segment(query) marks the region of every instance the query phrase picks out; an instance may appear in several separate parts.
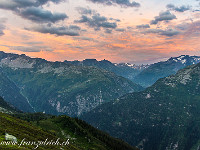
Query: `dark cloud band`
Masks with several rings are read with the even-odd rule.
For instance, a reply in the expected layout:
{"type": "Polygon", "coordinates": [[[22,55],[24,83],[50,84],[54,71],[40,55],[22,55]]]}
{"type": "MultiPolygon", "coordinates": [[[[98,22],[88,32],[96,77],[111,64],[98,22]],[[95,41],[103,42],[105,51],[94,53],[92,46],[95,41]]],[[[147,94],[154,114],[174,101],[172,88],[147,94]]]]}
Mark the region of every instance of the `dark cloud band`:
{"type": "Polygon", "coordinates": [[[81,15],[82,14],[81,18],[78,20],[73,21],[76,23],[83,23],[97,31],[100,30],[101,30],[101,28],[105,29],[105,33],[111,33],[112,31],[112,29],[116,29],[117,27],[117,22],[121,21],[118,19],[108,18],[104,16],[102,16],[98,13],[97,12],[90,9],[83,8],[79,8],[78,11],[81,15]]]}
{"type": "Polygon", "coordinates": [[[170,37],[180,34],[180,32],[176,30],[172,29],[163,30],[161,29],[150,29],[144,32],[147,33],[152,33],[161,35],[170,37]]]}
{"type": "Polygon", "coordinates": [[[167,7],[167,9],[179,12],[184,12],[191,9],[190,6],[187,6],[183,5],[179,7],[176,6],[172,4],[169,4],[165,7],[167,7]]]}
{"type": "Polygon", "coordinates": [[[32,7],[38,7],[48,3],[48,2],[52,2],[57,4],[61,2],[63,2],[66,0],[1,0],[0,3],[0,8],[3,9],[12,10],[21,8],[32,7]]]}
{"type": "Polygon", "coordinates": [[[72,36],[77,36],[81,35],[79,33],[79,31],[81,28],[77,26],[72,26],[66,27],[68,26],[62,26],[58,27],[50,25],[39,25],[41,26],[37,26],[30,28],[26,28],[26,30],[37,31],[35,32],[46,33],[53,34],[59,36],[65,36],[63,35],[72,36]]]}
{"type": "Polygon", "coordinates": [[[148,24],[144,24],[140,25],[137,25],[136,28],[141,29],[151,28],[150,27],[150,25],[148,24]]]}
{"type": "Polygon", "coordinates": [[[5,27],[6,29],[4,22],[5,24],[6,20],[5,18],[0,18],[0,36],[3,36],[4,34],[4,33],[5,27]]]}
{"type": "Polygon", "coordinates": [[[11,49],[11,50],[15,50],[25,52],[33,52],[48,51],[53,51],[53,49],[49,48],[50,47],[40,45],[26,46],[14,46],[4,45],[0,45],[1,46],[7,47],[11,49]]]}
{"type": "Polygon", "coordinates": [[[119,5],[123,7],[140,7],[140,3],[134,1],[132,2],[129,0],[87,0],[92,2],[95,3],[99,3],[104,4],[109,6],[110,5],[119,5]]]}
{"type": "Polygon", "coordinates": [[[63,0],[1,0],[0,3],[0,9],[10,10],[11,11],[20,16],[24,18],[32,21],[35,22],[43,23],[44,22],[50,22],[54,23],[58,21],[64,20],[65,19],[69,17],[64,13],[53,13],[50,11],[46,10],[42,8],[43,5],[49,3],[47,2],[59,3],[65,1],[63,0]]]}
{"type": "Polygon", "coordinates": [[[26,19],[30,20],[34,22],[40,22],[38,23],[46,22],[50,22],[54,23],[58,21],[63,20],[69,17],[65,14],[61,13],[53,13],[50,11],[42,9],[43,8],[29,7],[31,8],[27,8],[22,10],[16,13],[20,16],[26,19]]]}
{"type": "Polygon", "coordinates": [[[154,20],[151,21],[151,24],[158,24],[158,22],[165,21],[169,21],[177,18],[176,17],[176,16],[169,11],[164,11],[166,12],[160,12],[159,16],[156,16],[154,20]]]}

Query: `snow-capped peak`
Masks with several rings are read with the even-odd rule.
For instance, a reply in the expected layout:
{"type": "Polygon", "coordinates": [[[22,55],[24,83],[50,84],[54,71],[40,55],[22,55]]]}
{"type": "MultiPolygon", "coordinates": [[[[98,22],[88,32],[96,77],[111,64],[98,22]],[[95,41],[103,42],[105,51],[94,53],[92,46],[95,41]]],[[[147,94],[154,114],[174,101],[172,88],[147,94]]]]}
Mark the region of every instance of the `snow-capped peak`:
{"type": "Polygon", "coordinates": [[[178,57],[173,57],[168,60],[169,61],[179,62],[183,64],[186,64],[187,62],[191,64],[195,64],[200,62],[200,57],[198,56],[192,56],[186,55],[182,55],[178,57]]]}

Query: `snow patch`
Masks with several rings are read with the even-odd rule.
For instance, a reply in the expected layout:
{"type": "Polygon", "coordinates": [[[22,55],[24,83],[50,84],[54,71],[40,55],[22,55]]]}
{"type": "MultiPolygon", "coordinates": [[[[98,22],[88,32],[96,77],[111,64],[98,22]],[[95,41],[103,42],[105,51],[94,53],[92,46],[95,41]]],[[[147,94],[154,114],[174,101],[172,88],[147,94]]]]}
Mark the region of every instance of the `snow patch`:
{"type": "Polygon", "coordinates": [[[147,99],[151,98],[151,95],[148,93],[145,98],[147,99]]]}
{"type": "Polygon", "coordinates": [[[180,63],[185,64],[186,63],[186,59],[184,59],[180,61],[182,62],[180,63]]]}

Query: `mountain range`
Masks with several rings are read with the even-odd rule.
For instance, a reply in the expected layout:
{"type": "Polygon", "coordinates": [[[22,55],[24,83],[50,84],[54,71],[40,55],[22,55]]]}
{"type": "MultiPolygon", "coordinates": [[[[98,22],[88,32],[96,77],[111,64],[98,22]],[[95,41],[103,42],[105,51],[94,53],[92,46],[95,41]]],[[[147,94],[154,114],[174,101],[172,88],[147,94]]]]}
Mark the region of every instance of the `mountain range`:
{"type": "MultiPolygon", "coordinates": [[[[144,150],[198,150],[200,146],[200,70],[200,63],[189,66],[168,77],[160,79],[154,84],[145,90],[144,91],[127,94],[118,99],[102,105],[87,113],[81,117],[83,119],[99,129],[107,132],[113,136],[124,140],[130,144],[138,147],[144,150]]],[[[171,58],[170,60],[176,61],[171,58]]]]}
{"type": "Polygon", "coordinates": [[[172,57],[166,61],[162,61],[157,63],[155,63],[151,65],[147,68],[142,71],[138,74],[136,75],[132,81],[139,84],[144,87],[148,87],[154,84],[158,79],[163,78],[176,73],[179,70],[185,68],[185,67],[190,65],[199,63],[200,61],[200,57],[198,56],[180,55],[182,56],[176,57],[172,57]]]}
{"type": "Polygon", "coordinates": [[[78,140],[65,149],[128,149],[137,149],[118,139],[122,139],[132,145],[137,147],[142,150],[198,150],[200,146],[200,100],[200,61],[200,57],[194,56],[182,55],[178,57],[172,57],[166,61],[160,62],[150,65],[143,65],[139,66],[126,63],[112,63],[106,60],[98,61],[95,59],[87,59],[83,61],[75,61],[53,62],[38,58],[31,58],[23,54],[21,55],[0,52],[0,119],[2,123],[0,126],[0,141],[2,141],[6,129],[10,133],[16,136],[21,140],[28,134],[28,139],[32,140],[41,139],[45,137],[60,138],[65,139],[68,137],[78,140]],[[70,117],[78,116],[85,121],[75,118],[70,117]],[[29,112],[44,112],[30,114],[29,112]],[[22,128],[22,134],[17,130],[22,128]],[[36,136],[32,133],[39,132],[36,136]],[[110,136],[100,130],[107,132],[110,136]],[[62,116],[53,116],[55,115],[64,115],[62,116]],[[101,130],[94,129],[95,127],[101,130]],[[86,122],[91,124],[90,126],[86,122]]]}
{"type": "Polygon", "coordinates": [[[190,65],[199,63],[200,61],[200,57],[198,56],[181,55],[181,56],[169,58],[167,61],[163,61],[156,63],[148,65],[138,65],[127,63],[111,63],[110,61],[103,59],[105,60],[98,61],[95,59],[86,59],[82,61],[77,61],[79,60],[73,61],[63,61],[68,64],[72,64],[78,66],[91,66],[107,70],[108,71],[112,72],[119,76],[121,76],[130,80],[146,88],[152,85],[159,79],[174,74],[179,70],[184,68],[185,67],[190,65]]]}
{"type": "Polygon", "coordinates": [[[65,114],[71,116],[80,116],[83,112],[87,112],[99,105],[119,97],[127,93],[143,90],[143,88],[129,80],[119,76],[111,72],[101,69],[95,67],[85,66],[78,66],[70,64],[66,64],[65,62],[50,62],[43,59],[37,58],[31,58],[25,55],[20,55],[0,52],[0,66],[2,79],[0,86],[0,96],[4,97],[6,101],[15,106],[19,109],[26,112],[44,112],[48,114],[52,114],[56,115],[65,114]]]}
{"type": "Polygon", "coordinates": [[[82,61],[74,60],[76,61],[63,61],[68,64],[72,64],[78,66],[91,66],[96,67],[102,69],[104,69],[111,72],[115,73],[116,75],[124,77],[132,81],[133,81],[134,77],[138,75],[140,72],[149,67],[149,65],[138,65],[127,63],[113,63],[109,61],[104,59],[105,60],[98,61],[95,59],[86,59],[82,61]]]}

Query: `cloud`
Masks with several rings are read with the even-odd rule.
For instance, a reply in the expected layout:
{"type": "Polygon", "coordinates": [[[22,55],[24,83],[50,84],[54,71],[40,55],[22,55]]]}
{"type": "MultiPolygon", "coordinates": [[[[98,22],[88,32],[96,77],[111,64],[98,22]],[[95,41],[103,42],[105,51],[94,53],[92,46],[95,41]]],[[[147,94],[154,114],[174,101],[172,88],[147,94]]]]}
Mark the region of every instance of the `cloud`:
{"type": "Polygon", "coordinates": [[[5,27],[3,24],[0,24],[0,36],[3,36],[4,34],[3,29],[4,31],[5,27]]]}
{"type": "Polygon", "coordinates": [[[184,31],[187,30],[190,24],[188,23],[182,23],[175,26],[176,29],[184,31]]]}
{"type": "Polygon", "coordinates": [[[54,23],[65,19],[69,17],[66,14],[62,13],[52,13],[51,11],[45,10],[41,8],[31,7],[24,9],[16,13],[20,16],[26,19],[30,20],[34,22],[40,22],[38,23],[46,22],[50,22],[54,23]]]}
{"type": "Polygon", "coordinates": [[[179,12],[184,12],[188,10],[190,10],[190,6],[187,6],[183,5],[179,7],[176,7],[176,6],[172,4],[169,4],[165,7],[167,7],[167,9],[179,12]]]}
{"type": "Polygon", "coordinates": [[[78,20],[73,21],[76,23],[82,23],[92,28],[96,31],[101,31],[99,30],[104,29],[105,33],[112,33],[112,30],[117,28],[117,22],[121,22],[120,21],[119,19],[109,18],[108,18],[104,16],[102,16],[94,10],[90,9],[91,8],[86,8],[78,7],[77,10],[81,15],[80,19],[78,20]]]}
{"type": "Polygon", "coordinates": [[[59,3],[65,1],[63,0],[1,0],[0,3],[0,9],[10,10],[11,11],[20,16],[24,18],[32,21],[35,22],[43,23],[44,22],[50,22],[54,23],[65,19],[69,17],[64,13],[53,13],[50,11],[46,10],[42,8],[43,5],[49,3],[47,2],[59,3]]]}
{"type": "Polygon", "coordinates": [[[8,49],[15,50],[25,52],[33,52],[48,51],[52,51],[54,50],[46,46],[41,46],[37,45],[33,46],[12,46],[4,45],[0,45],[0,46],[4,46],[10,48],[8,49]]]}
{"type": "Polygon", "coordinates": [[[150,28],[150,25],[148,24],[144,24],[140,25],[137,25],[136,28],[139,29],[143,29],[150,28]]]}
{"type": "Polygon", "coordinates": [[[169,21],[175,19],[177,19],[176,16],[169,11],[163,11],[165,12],[160,12],[158,17],[157,15],[154,20],[151,21],[151,24],[158,24],[158,22],[165,21],[169,21]]]}
{"type": "Polygon", "coordinates": [[[180,32],[176,30],[170,29],[166,30],[162,30],[164,31],[160,32],[160,35],[169,36],[169,37],[174,36],[180,34],[180,32]]]}
{"type": "Polygon", "coordinates": [[[32,0],[1,0],[0,3],[0,7],[1,9],[12,10],[12,11],[16,10],[20,8],[24,8],[34,6],[36,6],[36,1],[32,0]]]}
{"type": "Polygon", "coordinates": [[[116,21],[117,22],[121,22],[121,20],[119,19],[110,18],[109,20],[116,21]]]}
{"type": "Polygon", "coordinates": [[[200,32],[200,21],[193,21],[195,22],[182,24],[175,26],[179,28],[180,28],[181,25],[183,33],[183,34],[185,38],[186,39],[190,37],[192,40],[194,36],[195,37],[199,38],[200,32]]]}
{"type": "Polygon", "coordinates": [[[79,13],[82,14],[86,15],[90,14],[90,15],[96,12],[94,11],[96,10],[93,10],[89,8],[78,7],[76,8],[79,13]]]}
{"type": "Polygon", "coordinates": [[[113,5],[120,5],[122,7],[140,7],[140,3],[134,1],[132,2],[129,0],[87,0],[92,2],[95,3],[99,3],[110,6],[113,5]]]}
{"type": "Polygon", "coordinates": [[[6,18],[0,18],[0,36],[3,36],[4,35],[4,31],[5,29],[6,28],[4,23],[6,22],[6,18]]]}
{"type": "Polygon", "coordinates": [[[111,34],[112,32],[112,30],[110,29],[105,29],[105,33],[111,34]]]}
{"type": "Polygon", "coordinates": [[[109,22],[108,18],[104,17],[105,16],[100,16],[100,14],[96,14],[91,17],[85,16],[87,15],[82,15],[80,19],[79,20],[75,20],[75,23],[84,23],[90,27],[94,28],[96,30],[100,30],[102,28],[109,29],[113,29],[117,28],[117,23],[115,22],[109,22]]]}
{"type": "Polygon", "coordinates": [[[24,42],[24,44],[31,45],[38,45],[39,43],[39,45],[44,43],[43,42],[32,41],[30,42],[24,42]]]}
{"type": "Polygon", "coordinates": [[[152,33],[166,36],[170,37],[173,36],[180,34],[180,31],[173,29],[168,29],[164,30],[160,29],[150,29],[144,32],[145,33],[152,33]]]}
{"type": "Polygon", "coordinates": [[[76,25],[70,25],[69,28],[71,30],[81,30],[81,27],[80,27],[76,25]]]}
{"type": "Polygon", "coordinates": [[[13,10],[11,11],[16,10],[21,8],[34,7],[38,7],[48,3],[48,2],[52,2],[56,4],[61,3],[59,2],[63,2],[66,0],[1,0],[0,3],[0,8],[2,9],[13,10]]]}
{"type": "Polygon", "coordinates": [[[118,28],[114,31],[123,32],[127,29],[122,28],[118,28]]]}
{"type": "Polygon", "coordinates": [[[85,36],[81,37],[74,37],[75,40],[79,40],[90,41],[94,41],[94,39],[89,37],[83,37],[85,36]]]}
{"type": "Polygon", "coordinates": [[[20,46],[15,46],[10,48],[13,50],[16,50],[24,52],[33,52],[48,51],[53,51],[53,50],[45,46],[32,46],[28,47],[20,46]]]}
{"type": "Polygon", "coordinates": [[[54,26],[50,24],[48,25],[40,25],[30,28],[26,28],[26,30],[37,31],[35,32],[46,33],[53,34],[58,36],[62,36],[66,35],[69,36],[77,36],[81,35],[79,33],[79,31],[81,28],[77,26],[59,26],[61,27],[54,26]]]}

